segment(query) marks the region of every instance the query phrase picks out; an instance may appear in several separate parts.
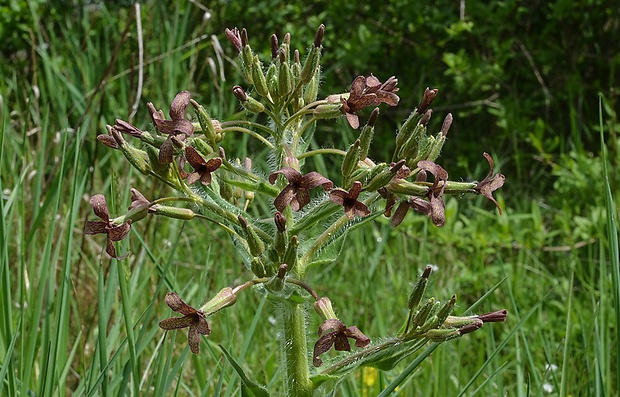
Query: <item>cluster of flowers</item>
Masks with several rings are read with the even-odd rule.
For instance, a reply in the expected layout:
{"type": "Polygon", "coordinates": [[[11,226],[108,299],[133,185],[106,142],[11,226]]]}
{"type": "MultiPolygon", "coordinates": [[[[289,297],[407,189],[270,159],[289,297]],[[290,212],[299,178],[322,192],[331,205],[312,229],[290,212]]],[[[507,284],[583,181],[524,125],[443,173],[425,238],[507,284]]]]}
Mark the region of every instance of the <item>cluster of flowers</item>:
{"type": "MultiPolygon", "coordinates": [[[[303,280],[309,263],[334,235],[353,225],[356,219],[370,216],[381,200],[384,204],[375,212],[391,218],[392,226],[399,226],[410,209],[426,214],[437,227],[445,223],[445,194],[482,194],[499,206],[492,193],[504,184],[504,175],[495,173],[492,157],[484,153],[491,169],[483,181],[470,183],[450,181],[446,170],[436,163],[452,121],[448,113],[438,134],[433,136],[427,134],[426,127],[432,115],[431,104],[439,91],[427,88],[419,104],[397,132],[395,153],[390,163],[375,163],[368,155],[381,103],[396,107],[399,101],[397,78],[391,77],[383,83],[373,75],[355,77],[348,92],[317,99],[324,28],[321,24],[305,62],[301,64],[299,50],[291,55],[289,34],[280,45],[275,34],[271,38],[272,60],[266,69],[249,46],[246,30],[227,29],[226,34],[237,51],[243,75],[260,98],[254,98],[242,86],[234,86],[233,92],[248,113],[265,113],[270,120],[265,125],[245,120],[221,122],[212,118],[186,91],[179,92],[170,105],[169,119],[151,103],[147,104],[155,132],[145,131],[119,119],[96,139],[121,153],[141,172],[154,177],[181,193],[181,197],[170,197],[149,201],[137,189],[132,189],[132,201],[126,214],[111,219],[103,194],[91,197],[94,213],[102,220],[86,222],[85,234],[107,234],[106,253],[120,260],[113,243],[127,237],[132,224],[151,214],[186,220],[201,218],[223,227],[243,246],[246,264],[256,277],[239,287],[224,289],[199,309],[189,306],[173,291],[166,295],[166,305],[183,316],[161,320],[160,327],[167,330],[189,327],[188,339],[191,352],[199,353],[200,336],[211,333],[206,317],[236,302],[239,291],[258,284],[273,294],[291,286],[305,289],[315,300],[314,308],[323,319],[313,356],[314,365],[321,366],[320,355],[331,349],[350,351],[349,337],[357,347],[366,347],[371,341],[355,326],[348,327],[338,319],[328,298],[318,296],[303,280]],[[359,110],[375,107],[356,141],[346,150],[308,150],[308,143],[316,120],[344,117],[352,129],[360,128],[359,110]],[[251,159],[231,161],[220,144],[225,135],[234,132],[248,133],[269,148],[279,165],[265,178],[253,170],[251,159]],[[310,156],[325,153],[343,155],[339,186],[316,171],[302,173],[303,160],[310,156]],[[254,222],[246,211],[257,193],[273,199],[272,223],[254,222]],[[327,193],[317,198],[311,211],[303,211],[312,202],[311,190],[320,187],[327,193]],[[189,202],[192,208],[164,205],[172,201],[189,202]],[[142,143],[140,147],[129,144],[123,135],[139,139],[142,143]],[[194,119],[187,118],[186,111],[190,103],[195,111],[194,119]],[[326,220],[331,226],[314,227],[326,220]],[[345,214],[337,215],[339,207],[345,214]]],[[[410,317],[401,338],[430,338],[434,340],[447,340],[478,329],[484,322],[505,320],[505,311],[480,316],[450,317],[455,297],[442,306],[433,301],[420,305],[423,288],[417,286],[409,305],[410,317]]],[[[425,284],[431,269],[426,269],[417,285],[425,284]]]]}

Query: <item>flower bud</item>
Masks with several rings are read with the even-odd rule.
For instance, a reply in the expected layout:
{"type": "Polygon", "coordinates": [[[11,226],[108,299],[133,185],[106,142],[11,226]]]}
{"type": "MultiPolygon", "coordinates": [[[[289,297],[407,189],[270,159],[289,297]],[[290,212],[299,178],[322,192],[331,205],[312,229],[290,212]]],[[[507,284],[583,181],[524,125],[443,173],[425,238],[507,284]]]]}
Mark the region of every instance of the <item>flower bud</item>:
{"type": "Polygon", "coordinates": [[[423,273],[413,288],[408,300],[408,308],[411,312],[417,310],[424,293],[426,289],[427,283],[432,270],[432,268],[429,264],[425,269],[423,273]]]}
{"type": "Polygon", "coordinates": [[[218,311],[235,304],[237,299],[236,295],[231,287],[226,287],[219,291],[218,294],[202,306],[200,309],[206,316],[216,313],[218,311]]]}
{"type": "Polygon", "coordinates": [[[434,298],[429,298],[415,315],[412,321],[412,327],[411,331],[415,331],[417,327],[419,327],[426,323],[427,320],[434,308],[436,303],[437,303],[434,298]]]}
{"type": "Polygon", "coordinates": [[[246,80],[249,84],[253,84],[252,72],[253,62],[254,56],[250,46],[245,44],[241,53],[241,61],[242,59],[241,68],[243,73],[246,80]]]}
{"type": "Polygon", "coordinates": [[[325,26],[321,24],[318,29],[315,37],[314,44],[309,53],[306,59],[300,76],[300,80],[303,84],[307,84],[313,77],[317,73],[317,69],[319,65],[320,61],[322,47],[321,43],[323,38],[325,26]]]}
{"type": "Polygon", "coordinates": [[[289,242],[284,255],[283,260],[284,263],[288,264],[288,271],[292,271],[294,268],[297,261],[297,254],[299,243],[298,237],[295,235],[290,238],[289,242]]]}

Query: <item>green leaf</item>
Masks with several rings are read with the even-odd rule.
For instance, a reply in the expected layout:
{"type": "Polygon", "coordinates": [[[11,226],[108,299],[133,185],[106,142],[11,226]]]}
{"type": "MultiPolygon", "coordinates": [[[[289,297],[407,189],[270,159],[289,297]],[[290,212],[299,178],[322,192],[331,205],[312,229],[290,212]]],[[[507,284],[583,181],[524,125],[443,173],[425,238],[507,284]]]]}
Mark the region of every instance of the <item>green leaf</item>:
{"type": "Polygon", "coordinates": [[[270,395],[266,388],[252,381],[247,377],[245,373],[241,367],[230,354],[222,345],[218,345],[224,353],[226,357],[229,362],[233,367],[241,379],[242,383],[241,392],[243,397],[269,397],[270,395]]]}

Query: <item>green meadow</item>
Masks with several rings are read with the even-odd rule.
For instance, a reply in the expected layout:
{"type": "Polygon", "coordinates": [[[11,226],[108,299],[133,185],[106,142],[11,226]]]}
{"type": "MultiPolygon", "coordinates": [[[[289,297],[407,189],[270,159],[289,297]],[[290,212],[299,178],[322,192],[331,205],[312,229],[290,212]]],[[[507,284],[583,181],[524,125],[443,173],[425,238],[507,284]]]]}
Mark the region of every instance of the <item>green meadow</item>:
{"type": "MultiPolygon", "coordinates": [[[[163,298],[171,290],[198,306],[225,286],[239,285],[254,276],[243,264],[228,234],[197,218],[188,222],[152,216],[137,224],[116,249],[130,257],[120,262],[105,255],[105,236],[83,234],[85,221],[95,219],[89,200],[94,194],[105,194],[111,214],[121,214],[129,205],[132,186],[148,197],[161,197],[171,188],[132,169],[123,156],[95,139],[120,117],[147,131],[153,129],[146,102],[166,111],[177,92],[187,90],[220,122],[245,115],[231,88],[244,84],[233,48],[223,29],[246,26],[253,46],[269,57],[269,35],[290,33],[304,55],[319,23],[326,23],[322,81],[319,96],[346,91],[357,74],[398,77],[402,104],[381,114],[372,148],[377,158],[392,151],[392,134],[414,108],[428,85],[440,89],[430,130],[437,132],[446,113],[452,112],[456,120],[438,162],[448,169],[452,180],[483,180],[489,168],[481,153],[490,152],[507,181],[495,194],[503,214],[482,196],[446,199],[445,226],[436,228],[428,217],[411,212],[396,229],[384,218],[349,232],[342,249],[307,280],[337,303],[338,313],[371,337],[395,334],[406,319],[410,289],[427,265],[434,266],[427,293],[444,301],[457,294],[456,315],[508,309],[508,320],[441,344],[419,363],[412,357],[386,372],[364,367],[338,385],[336,396],[617,396],[619,384],[620,297],[618,231],[620,144],[617,114],[620,18],[612,5],[584,0],[571,7],[558,0],[546,8],[528,10],[509,0],[514,16],[500,7],[473,6],[462,14],[449,2],[423,6],[409,17],[403,0],[373,14],[371,4],[354,8],[339,1],[281,5],[277,2],[143,2],[140,7],[116,2],[15,2],[3,18],[0,103],[0,396],[241,396],[241,379],[220,348],[225,347],[253,380],[281,393],[283,374],[273,309],[259,293],[247,292],[231,307],[210,318],[212,334],[201,339],[201,354],[190,353],[185,330],[164,332],[157,324],[172,315],[163,298]],[[567,53],[589,48],[565,70],[557,60],[563,49],[549,48],[555,27],[567,53]],[[573,41],[564,23],[579,15],[594,29],[582,31],[589,42],[573,41]],[[523,18],[531,22],[529,36],[518,36],[523,18]],[[500,22],[493,28],[477,22],[495,15],[500,22]],[[536,31],[544,16],[547,28],[536,31]],[[615,45],[601,40],[615,35],[615,45]],[[513,18],[515,28],[501,27],[513,18]],[[481,55],[492,46],[493,57],[481,55]]],[[[272,173],[272,161],[250,135],[227,134],[223,141],[229,158],[253,157],[254,167],[272,173]]],[[[347,147],[358,137],[343,119],[319,124],[311,147],[347,147]]],[[[313,160],[318,171],[341,166],[326,154],[313,160]]],[[[310,341],[315,341],[319,318],[309,317],[310,341]]]]}

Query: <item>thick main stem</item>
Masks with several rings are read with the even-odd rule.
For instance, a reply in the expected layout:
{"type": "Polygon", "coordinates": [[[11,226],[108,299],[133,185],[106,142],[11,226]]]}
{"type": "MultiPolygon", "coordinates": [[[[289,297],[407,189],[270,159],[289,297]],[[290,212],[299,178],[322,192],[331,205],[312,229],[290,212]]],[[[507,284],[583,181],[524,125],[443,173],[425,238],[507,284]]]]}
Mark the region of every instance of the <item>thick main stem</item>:
{"type": "Polygon", "coordinates": [[[311,397],[313,393],[313,386],[309,376],[309,368],[308,364],[305,313],[305,307],[301,304],[285,302],[284,329],[284,350],[287,388],[287,395],[301,397],[311,397]]]}

